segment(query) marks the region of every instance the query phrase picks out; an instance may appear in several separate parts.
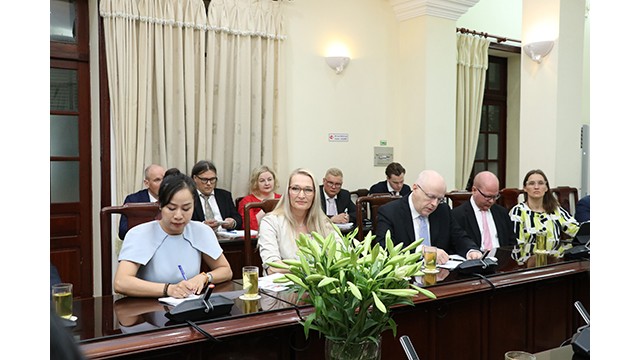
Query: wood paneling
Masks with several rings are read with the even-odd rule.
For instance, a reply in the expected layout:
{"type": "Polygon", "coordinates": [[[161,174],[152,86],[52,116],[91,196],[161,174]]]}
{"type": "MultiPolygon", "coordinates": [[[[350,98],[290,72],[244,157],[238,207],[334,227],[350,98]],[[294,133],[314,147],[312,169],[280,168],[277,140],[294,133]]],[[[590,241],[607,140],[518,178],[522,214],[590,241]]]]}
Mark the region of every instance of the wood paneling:
{"type": "MultiPolygon", "coordinates": [[[[491,276],[487,280],[471,277],[462,280],[429,287],[438,299],[430,299],[421,295],[415,298],[413,306],[400,306],[393,309],[398,332],[395,338],[390,330],[384,333],[382,339],[382,359],[400,359],[405,357],[398,339],[402,335],[409,335],[421,359],[455,359],[486,360],[501,359],[507,350],[520,349],[533,353],[557,347],[574,333],[582,323],[575,319],[580,317],[573,307],[574,301],[579,300],[589,309],[589,260],[554,264],[550,266],[491,276]]],[[[226,319],[200,324],[202,329],[221,341],[217,342],[207,341],[203,335],[188,327],[169,328],[117,337],[106,337],[86,342],[80,345],[88,358],[155,359],[185,358],[192,359],[230,358],[245,359],[324,359],[324,340],[314,332],[305,340],[299,320],[313,311],[309,306],[296,309],[289,308],[237,318],[226,319]]],[[[108,304],[103,303],[100,321],[113,327],[113,315],[108,304]]],[[[81,313],[86,318],[92,315],[81,313]]]]}

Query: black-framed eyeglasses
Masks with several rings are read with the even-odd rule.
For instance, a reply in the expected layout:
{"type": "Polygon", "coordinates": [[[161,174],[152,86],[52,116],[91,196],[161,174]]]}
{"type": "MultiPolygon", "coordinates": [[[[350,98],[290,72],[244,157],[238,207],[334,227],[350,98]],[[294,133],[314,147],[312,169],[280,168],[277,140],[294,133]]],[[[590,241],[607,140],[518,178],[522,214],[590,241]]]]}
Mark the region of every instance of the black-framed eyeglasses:
{"type": "Polygon", "coordinates": [[[484,194],[480,189],[476,187],[476,190],[488,201],[493,200],[495,201],[501,197],[501,196],[499,193],[495,195],[491,196],[484,194]]]}
{"type": "Polygon", "coordinates": [[[209,183],[213,184],[217,182],[218,178],[219,177],[205,178],[201,177],[196,175],[196,176],[201,182],[205,184],[209,183]]]}
{"type": "Polygon", "coordinates": [[[420,186],[421,185],[416,184],[416,185],[425,195],[428,199],[429,201],[433,201],[436,200],[438,204],[444,203],[446,202],[446,198],[444,197],[438,197],[435,195],[426,193],[420,186]]]}
{"type": "Polygon", "coordinates": [[[297,195],[302,191],[303,191],[305,195],[311,195],[314,193],[314,189],[310,187],[302,188],[298,186],[290,186],[289,189],[292,194],[297,195]]]}

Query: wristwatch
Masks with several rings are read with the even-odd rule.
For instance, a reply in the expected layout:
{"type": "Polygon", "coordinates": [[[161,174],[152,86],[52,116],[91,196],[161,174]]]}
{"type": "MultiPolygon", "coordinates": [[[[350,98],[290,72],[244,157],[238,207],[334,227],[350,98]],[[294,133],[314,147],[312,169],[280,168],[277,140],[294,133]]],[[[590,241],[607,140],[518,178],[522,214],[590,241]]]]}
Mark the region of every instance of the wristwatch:
{"type": "Polygon", "coordinates": [[[213,283],[213,275],[211,273],[207,272],[206,275],[208,279],[208,283],[211,283],[209,284],[213,283]]]}

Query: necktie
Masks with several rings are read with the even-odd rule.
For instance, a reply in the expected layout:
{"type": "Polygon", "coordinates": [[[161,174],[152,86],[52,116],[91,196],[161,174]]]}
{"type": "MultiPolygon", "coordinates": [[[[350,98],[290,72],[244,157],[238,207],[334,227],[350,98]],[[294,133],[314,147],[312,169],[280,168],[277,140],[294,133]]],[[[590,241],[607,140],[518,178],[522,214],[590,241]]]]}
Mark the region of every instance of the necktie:
{"type": "Polygon", "coordinates": [[[419,216],[419,221],[420,225],[419,230],[419,235],[423,240],[422,245],[427,246],[431,246],[430,240],[429,227],[429,226],[424,216],[419,216]]]}
{"type": "Polygon", "coordinates": [[[491,250],[492,248],[492,241],[489,227],[487,219],[487,211],[481,211],[482,216],[483,228],[483,245],[485,250],[491,250]]]}
{"type": "Polygon", "coordinates": [[[332,216],[337,215],[337,206],[335,200],[335,198],[329,198],[327,199],[328,203],[327,210],[327,214],[328,216],[332,216]]]}
{"type": "Polygon", "coordinates": [[[205,220],[210,220],[214,219],[214,216],[213,211],[210,204],[208,200],[210,196],[211,195],[207,196],[201,193],[202,198],[203,197],[205,205],[205,220]]]}

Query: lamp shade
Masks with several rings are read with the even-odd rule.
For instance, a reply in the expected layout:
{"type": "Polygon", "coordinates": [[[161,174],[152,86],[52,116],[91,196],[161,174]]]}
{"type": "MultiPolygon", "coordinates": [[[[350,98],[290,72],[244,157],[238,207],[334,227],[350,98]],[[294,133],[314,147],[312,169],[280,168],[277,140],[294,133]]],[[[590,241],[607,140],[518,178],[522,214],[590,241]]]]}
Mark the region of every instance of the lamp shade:
{"type": "Polygon", "coordinates": [[[525,45],[523,49],[526,54],[534,61],[538,63],[542,62],[542,58],[549,54],[554,45],[554,41],[541,41],[537,42],[530,43],[525,45]]]}
{"type": "Polygon", "coordinates": [[[350,58],[345,56],[330,56],[325,58],[328,65],[331,68],[337,73],[335,74],[340,74],[346,67],[349,64],[350,58]]]}

